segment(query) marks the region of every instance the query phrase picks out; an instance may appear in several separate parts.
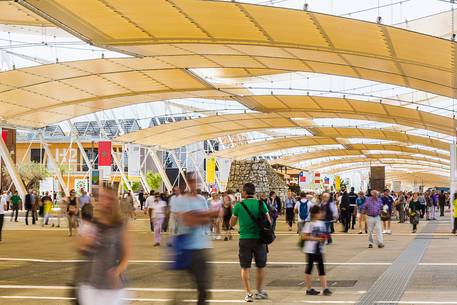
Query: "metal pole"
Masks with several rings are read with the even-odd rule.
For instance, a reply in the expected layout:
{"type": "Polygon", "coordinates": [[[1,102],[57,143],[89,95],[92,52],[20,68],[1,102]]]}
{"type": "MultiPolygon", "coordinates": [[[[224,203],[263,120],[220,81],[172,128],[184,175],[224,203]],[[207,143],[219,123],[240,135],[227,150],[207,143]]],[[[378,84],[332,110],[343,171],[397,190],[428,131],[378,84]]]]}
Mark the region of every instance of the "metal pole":
{"type": "Polygon", "coordinates": [[[22,200],[25,200],[25,196],[27,192],[24,184],[21,178],[13,161],[6,145],[2,139],[0,139],[0,154],[1,158],[5,164],[7,171],[13,182],[22,200]]]}
{"type": "Polygon", "coordinates": [[[54,168],[55,173],[60,184],[66,196],[69,196],[69,191],[67,186],[64,181],[64,180],[60,171],[59,165],[56,161],[50,150],[48,145],[45,141],[43,136],[40,132],[39,137],[39,138],[44,148],[46,156],[51,163],[54,168]]]}
{"type": "Polygon", "coordinates": [[[172,185],[163,167],[162,163],[157,155],[156,151],[149,149],[149,152],[152,159],[164,183],[166,188],[168,191],[172,191],[172,185]]]}
{"type": "Polygon", "coordinates": [[[70,120],[67,120],[68,126],[69,124],[71,136],[76,138],[76,142],[81,154],[82,155],[85,162],[88,167],[89,177],[89,188],[88,190],[91,195],[92,191],[92,164],[89,159],[81,143],[79,136],[76,131],[74,127],[74,126],[70,120]]]}
{"type": "Polygon", "coordinates": [[[450,223],[451,227],[452,230],[453,227],[453,201],[457,198],[453,198],[456,191],[457,173],[456,174],[457,168],[457,152],[456,139],[454,136],[452,144],[450,146],[450,159],[451,163],[450,170],[450,201],[451,219],[450,223]]]}
{"type": "Polygon", "coordinates": [[[189,187],[188,182],[182,167],[181,162],[177,157],[174,151],[169,151],[170,155],[175,159],[178,169],[185,182],[187,189],[189,189],[189,187]]]}

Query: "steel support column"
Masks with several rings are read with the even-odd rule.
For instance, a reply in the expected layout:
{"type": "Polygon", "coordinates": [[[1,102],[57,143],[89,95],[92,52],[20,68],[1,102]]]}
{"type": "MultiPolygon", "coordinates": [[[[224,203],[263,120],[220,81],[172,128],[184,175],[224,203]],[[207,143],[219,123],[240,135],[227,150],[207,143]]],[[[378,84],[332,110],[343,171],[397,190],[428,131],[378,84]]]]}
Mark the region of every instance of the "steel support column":
{"type": "Polygon", "coordinates": [[[68,187],[65,183],[60,170],[59,165],[56,161],[48,145],[45,141],[43,136],[40,132],[39,137],[40,141],[43,146],[44,150],[49,162],[51,163],[54,169],[55,175],[56,175],[60,185],[66,196],[70,196],[68,187]]]}
{"type": "Polygon", "coordinates": [[[23,182],[13,161],[6,145],[2,139],[0,139],[0,156],[1,156],[0,160],[3,160],[4,163],[8,173],[10,176],[22,200],[25,200],[25,196],[27,192],[27,191],[23,182]]]}
{"type": "Polygon", "coordinates": [[[157,155],[156,151],[151,149],[148,149],[151,157],[166,187],[167,191],[172,191],[172,185],[166,174],[165,169],[164,169],[161,161],[157,155]]]}
{"type": "Polygon", "coordinates": [[[88,167],[89,181],[88,186],[89,184],[89,188],[88,191],[91,195],[92,191],[92,169],[93,171],[92,165],[81,143],[79,136],[72,123],[71,120],[67,120],[67,122],[70,128],[71,135],[75,137],[77,145],[84,160],[84,161],[88,167]]]}
{"type": "Polygon", "coordinates": [[[189,189],[189,185],[185,174],[182,167],[181,162],[177,157],[174,151],[169,151],[170,154],[174,159],[177,165],[178,169],[180,173],[183,178],[186,185],[187,189],[189,189]]]}

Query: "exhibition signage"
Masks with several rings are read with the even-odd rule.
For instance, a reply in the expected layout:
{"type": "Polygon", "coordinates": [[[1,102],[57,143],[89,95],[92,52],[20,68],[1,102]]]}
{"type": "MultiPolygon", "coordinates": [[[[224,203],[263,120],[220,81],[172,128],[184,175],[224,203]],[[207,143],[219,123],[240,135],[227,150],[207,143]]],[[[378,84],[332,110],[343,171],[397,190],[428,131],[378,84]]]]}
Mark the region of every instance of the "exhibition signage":
{"type": "Polygon", "coordinates": [[[140,175],[140,145],[134,144],[129,144],[128,147],[128,173],[129,179],[134,177],[139,177],[140,175]]]}
{"type": "Polygon", "coordinates": [[[206,182],[209,184],[213,184],[215,183],[216,167],[216,158],[214,157],[208,157],[210,158],[206,158],[206,182]]]}

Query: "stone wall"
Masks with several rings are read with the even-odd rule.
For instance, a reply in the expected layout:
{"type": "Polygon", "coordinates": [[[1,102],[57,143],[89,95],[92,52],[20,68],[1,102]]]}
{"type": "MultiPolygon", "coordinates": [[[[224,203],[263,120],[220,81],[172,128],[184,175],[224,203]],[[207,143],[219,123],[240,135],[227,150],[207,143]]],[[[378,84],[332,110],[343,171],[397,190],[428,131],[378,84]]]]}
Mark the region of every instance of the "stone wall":
{"type": "Polygon", "coordinates": [[[265,193],[269,194],[270,191],[274,191],[281,196],[285,196],[288,188],[286,184],[283,180],[274,170],[268,162],[264,160],[260,160],[256,161],[233,161],[231,165],[230,173],[226,189],[235,191],[237,188],[241,191],[245,183],[250,182],[255,185],[257,193],[265,193]]]}

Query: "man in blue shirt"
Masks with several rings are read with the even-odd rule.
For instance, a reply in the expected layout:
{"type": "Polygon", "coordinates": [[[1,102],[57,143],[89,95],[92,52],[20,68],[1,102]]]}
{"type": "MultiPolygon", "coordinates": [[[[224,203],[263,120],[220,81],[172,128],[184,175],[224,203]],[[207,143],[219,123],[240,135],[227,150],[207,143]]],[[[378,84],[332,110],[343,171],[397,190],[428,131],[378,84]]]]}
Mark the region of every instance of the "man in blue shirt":
{"type": "Polygon", "coordinates": [[[198,294],[198,305],[205,305],[208,298],[208,293],[212,280],[212,273],[209,263],[209,250],[212,246],[207,233],[207,227],[219,214],[219,210],[209,210],[207,203],[205,198],[197,193],[197,183],[193,174],[189,173],[187,179],[189,188],[189,192],[186,193],[172,201],[171,212],[175,214],[177,221],[177,235],[187,234],[185,245],[181,245],[181,249],[189,250],[191,263],[189,270],[196,283],[198,294]]]}

